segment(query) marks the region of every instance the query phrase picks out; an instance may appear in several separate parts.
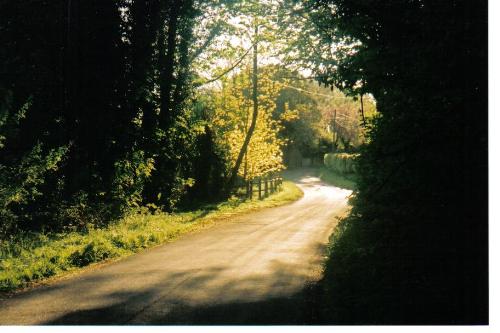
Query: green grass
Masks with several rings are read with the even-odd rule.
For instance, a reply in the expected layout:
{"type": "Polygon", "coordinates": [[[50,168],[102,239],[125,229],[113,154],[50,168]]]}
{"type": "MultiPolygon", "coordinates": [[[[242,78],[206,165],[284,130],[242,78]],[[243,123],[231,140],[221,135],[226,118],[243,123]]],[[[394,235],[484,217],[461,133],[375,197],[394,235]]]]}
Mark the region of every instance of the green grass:
{"type": "Polygon", "coordinates": [[[356,190],[356,184],[355,175],[351,175],[341,174],[334,171],[325,167],[317,168],[317,176],[323,181],[334,186],[350,190],[356,190]]]}
{"type": "Polygon", "coordinates": [[[86,232],[54,233],[49,234],[31,233],[16,236],[7,241],[0,241],[0,291],[11,291],[45,279],[49,277],[64,275],[94,263],[130,255],[146,248],[172,241],[184,234],[207,228],[232,216],[263,208],[277,206],[299,199],[304,193],[292,182],[284,181],[282,190],[262,200],[243,200],[234,197],[217,205],[211,205],[195,211],[170,214],[165,213],[149,214],[134,213],[105,228],[101,229],[90,229],[86,232]]]}

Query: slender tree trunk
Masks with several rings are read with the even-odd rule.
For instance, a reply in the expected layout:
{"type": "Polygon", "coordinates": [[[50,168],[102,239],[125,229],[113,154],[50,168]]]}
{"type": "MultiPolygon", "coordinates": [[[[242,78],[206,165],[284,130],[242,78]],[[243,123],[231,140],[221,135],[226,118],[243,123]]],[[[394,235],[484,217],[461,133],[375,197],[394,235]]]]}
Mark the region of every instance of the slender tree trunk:
{"type": "MultiPolygon", "coordinates": [[[[243,177],[245,181],[247,180],[248,172],[248,156],[249,150],[247,147],[247,149],[244,156],[244,173],[243,177]]],[[[247,135],[248,131],[249,122],[250,116],[250,108],[248,107],[246,107],[245,122],[245,136],[247,135]]],[[[248,75],[250,78],[250,70],[248,70],[248,75]]]]}
{"type": "MultiPolygon", "coordinates": [[[[238,155],[235,165],[232,170],[231,174],[226,186],[226,193],[228,193],[235,182],[240,167],[243,160],[244,155],[245,155],[252,136],[255,129],[258,115],[258,43],[254,42],[253,53],[253,72],[252,76],[253,90],[252,98],[253,100],[253,114],[250,126],[244,140],[242,147],[238,155]]],[[[254,32],[254,40],[257,41],[258,35],[258,25],[255,25],[254,32]]]]}
{"type": "Polygon", "coordinates": [[[338,110],[334,109],[334,114],[332,128],[333,135],[332,140],[332,151],[335,152],[336,152],[337,148],[337,144],[338,136],[336,132],[337,132],[336,119],[337,111],[338,110]]]}
{"type": "Polygon", "coordinates": [[[361,93],[360,98],[361,110],[360,108],[362,118],[363,126],[364,127],[366,127],[366,121],[364,113],[363,95],[363,93],[362,95],[361,93]]]}

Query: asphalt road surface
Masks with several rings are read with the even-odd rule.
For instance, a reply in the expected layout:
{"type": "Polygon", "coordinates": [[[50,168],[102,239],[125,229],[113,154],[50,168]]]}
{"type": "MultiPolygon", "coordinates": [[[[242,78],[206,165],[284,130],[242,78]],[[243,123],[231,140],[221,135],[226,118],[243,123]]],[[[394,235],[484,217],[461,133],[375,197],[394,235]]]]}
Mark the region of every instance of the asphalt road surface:
{"type": "Polygon", "coordinates": [[[86,271],[74,277],[64,279],[17,294],[11,298],[0,300],[0,324],[20,325],[29,324],[112,324],[126,325],[133,324],[301,324],[307,321],[307,303],[299,302],[301,293],[307,284],[318,280],[321,275],[321,265],[324,247],[337,221],[335,217],[343,214],[347,208],[347,198],[352,191],[326,185],[306,171],[290,174],[304,192],[303,198],[291,204],[242,215],[203,231],[185,236],[175,242],[148,250],[119,261],[86,271]]]}

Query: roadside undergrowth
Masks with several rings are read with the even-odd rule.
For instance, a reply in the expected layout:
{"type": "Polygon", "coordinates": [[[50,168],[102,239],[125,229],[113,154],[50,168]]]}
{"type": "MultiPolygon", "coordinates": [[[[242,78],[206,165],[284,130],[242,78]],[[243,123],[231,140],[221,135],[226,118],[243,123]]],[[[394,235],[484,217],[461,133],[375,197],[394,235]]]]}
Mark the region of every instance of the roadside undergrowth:
{"type": "Polygon", "coordinates": [[[28,233],[14,237],[9,240],[0,241],[0,292],[12,291],[41,281],[49,277],[60,276],[97,262],[124,257],[150,247],[173,241],[184,234],[207,228],[232,216],[263,208],[278,206],[297,200],[304,194],[293,182],[285,181],[283,185],[283,190],[263,199],[244,200],[233,197],[228,200],[218,204],[210,205],[194,211],[170,214],[161,212],[155,214],[140,212],[133,213],[106,228],[99,229],[90,227],[84,232],[54,233],[28,233]]]}

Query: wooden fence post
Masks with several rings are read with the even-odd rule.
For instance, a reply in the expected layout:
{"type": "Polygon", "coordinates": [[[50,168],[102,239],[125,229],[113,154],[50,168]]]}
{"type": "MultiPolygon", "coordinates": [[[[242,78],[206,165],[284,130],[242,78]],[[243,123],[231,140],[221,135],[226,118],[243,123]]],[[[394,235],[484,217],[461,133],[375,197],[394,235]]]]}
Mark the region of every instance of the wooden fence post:
{"type": "Polygon", "coordinates": [[[268,197],[269,194],[268,189],[268,178],[266,175],[264,182],[265,180],[265,186],[264,184],[265,191],[264,189],[265,193],[265,197],[268,197]]]}
{"type": "Polygon", "coordinates": [[[262,188],[261,184],[262,185],[261,179],[259,176],[258,185],[258,193],[259,191],[258,197],[260,201],[262,198],[262,196],[261,192],[262,188]]]}

